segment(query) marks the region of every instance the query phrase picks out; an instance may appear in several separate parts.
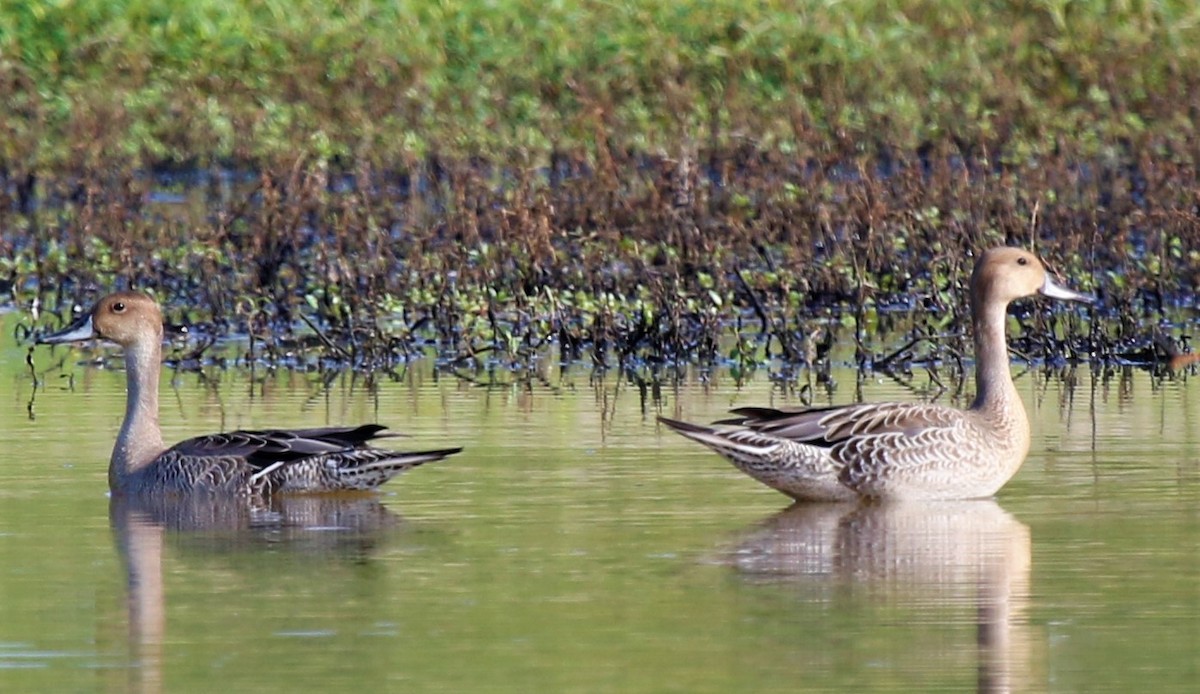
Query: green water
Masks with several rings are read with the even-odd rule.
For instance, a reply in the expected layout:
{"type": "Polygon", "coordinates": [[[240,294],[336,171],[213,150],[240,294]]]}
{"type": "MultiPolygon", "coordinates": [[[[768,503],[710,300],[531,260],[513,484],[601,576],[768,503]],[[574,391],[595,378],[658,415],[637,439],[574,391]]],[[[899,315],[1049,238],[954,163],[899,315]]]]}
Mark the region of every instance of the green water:
{"type": "MultiPolygon", "coordinates": [[[[471,382],[416,364],[398,380],[373,385],[346,376],[325,387],[316,374],[221,372],[164,377],[162,423],[167,441],[221,429],[381,421],[412,435],[410,446],[465,445],[462,455],[395,479],[377,499],[280,502],[269,508],[110,508],[104,470],[125,397],[122,371],[77,365],[88,353],[38,348],[33,358],[46,387],[34,393],[23,347],[13,344],[11,316],[0,316],[0,433],[0,691],[794,692],[799,691],[1194,691],[1200,674],[1200,392],[1187,377],[1161,382],[1134,370],[1096,381],[1086,368],[1064,378],[1029,372],[1018,380],[1035,428],[1031,457],[995,502],[788,508],[786,498],[744,477],[717,456],[656,426],[656,411],[706,422],[737,404],[787,403],[762,374],[740,387],[725,373],[663,392],[660,403],[617,377],[548,368],[532,387],[471,382]]],[[[864,399],[914,399],[916,394],[885,378],[862,384],[864,399]]],[[[856,398],[854,372],[835,369],[834,403],[856,398]]]]}

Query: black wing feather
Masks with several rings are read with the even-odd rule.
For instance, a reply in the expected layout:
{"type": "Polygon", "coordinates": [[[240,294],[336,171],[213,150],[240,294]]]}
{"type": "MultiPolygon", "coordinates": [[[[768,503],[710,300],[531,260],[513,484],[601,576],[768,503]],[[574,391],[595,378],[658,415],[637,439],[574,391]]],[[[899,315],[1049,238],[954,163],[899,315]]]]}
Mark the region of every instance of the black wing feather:
{"type": "Polygon", "coordinates": [[[214,456],[242,458],[255,469],[261,469],[283,462],[289,462],[314,456],[340,452],[364,447],[370,439],[379,438],[386,427],[378,424],[369,424],[356,427],[331,427],[295,430],[242,430],[195,437],[176,444],[171,450],[185,456],[209,457],[214,456]]]}
{"type": "Polygon", "coordinates": [[[830,412],[842,409],[846,406],[833,406],[802,409],[780,409],[765,407],[742,407],[730,411],[737,417],[720,420],[715,424],[739,425],[761,433],[821,447],[830,447],[837,442],[826,437],[827,431],[820,421],[830,412]]]}

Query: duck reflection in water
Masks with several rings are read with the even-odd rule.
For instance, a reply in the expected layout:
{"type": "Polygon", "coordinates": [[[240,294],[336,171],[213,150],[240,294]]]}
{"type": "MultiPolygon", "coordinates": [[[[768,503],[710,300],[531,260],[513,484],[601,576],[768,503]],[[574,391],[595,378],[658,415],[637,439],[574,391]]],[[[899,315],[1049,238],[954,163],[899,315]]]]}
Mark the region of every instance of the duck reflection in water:
{"type": "Polygon", "coordinates": [[[130,654],[133,665],[128,691],[151,693],[163,691],[163,651],[166,640],[166,594],[164,588],[164,548],[168,541],[179,552],[219,555],[252,552],[267,547],[301,558],[307,567],[314,557],[356,563],[368,558],[383,538],[403,521],[372,495],[278,495],[268,498],[194,495],[171,499],[160,495],[138,496],[114,496],[110,502],[110,519],[118,549],[127,571],[127,604],[130,654]]]}
{"type": "MultiPolygon", "coordinates": [[[[841,612],[873,603],[938,616],[970,608],[976,629],[978,691],[988,692],[1024,691],[1036,685],[1033,639],[1024,617],[1029,597],[1031,562],[1030,529],[990,500],[944,502],[876,502],[828,504],[796,504],[752,529],[722,559],[754,583],[784,583],[802,590],[810,601],[824,603],[841,612]]],[[[922,642],[907,639],[887,644],[895,653],[877,653],[873,658],[893,660],[902,668],[951,668],[962,648],[939,641],[935,652],[914,654],[922,642]]],[[[832,644],[848,637],[843,633],[828,641],[832,644]]],[[[844,629],[847,620],[839,618],[836,622],[844,629]]]]}

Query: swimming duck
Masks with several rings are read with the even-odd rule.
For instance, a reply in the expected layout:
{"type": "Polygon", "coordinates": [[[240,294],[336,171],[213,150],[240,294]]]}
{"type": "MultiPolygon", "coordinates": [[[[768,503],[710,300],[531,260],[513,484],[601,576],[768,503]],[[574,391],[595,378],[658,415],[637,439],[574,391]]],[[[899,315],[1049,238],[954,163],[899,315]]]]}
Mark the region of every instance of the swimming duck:
{"type": "Polygon", "coordinates": [[[370,442],[385,435],[386,427],[376,424],[291,430],[235,431],[191,438],[167,448],[163,442],[158,419],[158,388],[162,356],[163,324],[161,310],[152,297],[136,292],[118,292],[101,298],[92,309],[63,330],[40,337],[38,343],[55,344],[103,338],[124,347],[128,391],[125,416],[113,450],[108,473],[110,489],[116,494],[183,494],[201,492],[243,495],[264,495],[280,492],[329,492],[373,489],[407,469],[460,452],[460,447],[414,452],[398,452],[371,447],[370,442]]]}
{"type": "Polygon", "coordinates": [[[731,460],[738,469],[759,481],[798,500],[837,501],[859,498],[922,499],[962,499],[992,496],[1018,471],[1030,448],[1030,424],[1011,376],[1005,333],[1006,308],[1011,301],[1039,293],[1050,298],[1090,303],[1095,299],[1056,284],[1036,255],[1018,248],[999,247],[981,254],[971,276],[970,297],[976,357],[976,399],[966,411],[934,403],[869,403],[800,410],[748,407],[732,410],[735,417],[716,424],[741,426],[736,429],[698,425],[663,417],[658,420],[684,436],[704,444],[731,460]]]}

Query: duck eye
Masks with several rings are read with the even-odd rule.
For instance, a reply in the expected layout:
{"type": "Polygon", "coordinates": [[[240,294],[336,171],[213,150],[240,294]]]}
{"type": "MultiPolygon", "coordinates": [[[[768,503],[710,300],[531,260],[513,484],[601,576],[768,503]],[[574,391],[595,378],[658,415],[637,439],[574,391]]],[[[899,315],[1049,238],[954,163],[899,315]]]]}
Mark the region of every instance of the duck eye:
{"type": "Polygon", "coordinates": [[[1028,259],[1024,257],[1021,257],[1017,259],[1018,264],[1023,266],[1028,264],[1028,259]]]}
{"type": "Polygon", "coordinates": [[[126,308],[124,302],[117,302],[112,305],[112,310],[117,313],[123,312],[126,308]]]}

